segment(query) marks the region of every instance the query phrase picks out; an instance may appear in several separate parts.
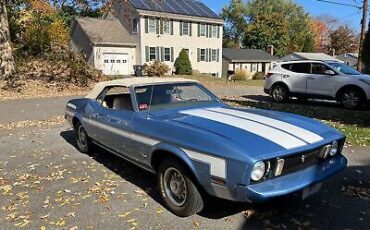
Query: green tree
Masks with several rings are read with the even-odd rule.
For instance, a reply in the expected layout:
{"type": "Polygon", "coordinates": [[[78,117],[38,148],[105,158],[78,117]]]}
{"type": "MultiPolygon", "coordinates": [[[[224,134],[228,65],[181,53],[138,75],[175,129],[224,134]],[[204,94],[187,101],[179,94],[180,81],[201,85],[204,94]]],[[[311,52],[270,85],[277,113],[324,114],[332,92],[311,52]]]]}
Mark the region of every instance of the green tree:
{"type": "Polygon", "coordinates": [[[336,54],[343,54],[347,53],[356,52],[358,48],[358,37],[356,33],[347,25],[343,25],[345,26],[340,26],[330,34],[330,48],[335,51],[336,54]]]}
{"type": "Polygon", "coordinates": [[[225,21],[224,32],[224,45],[228,45],[232,44],[232,47],[239,47],[241,42],[243,38],[246,25],[245,14],[245,5],[242,0],[231,0],[231,2],[229,6],[225,6],[222,10],[220,15],[223,20],[225,21]]]}
{"type": "Polygon", "coordinates": [[[192,66],[187,52],[184,48],[180,53],[178,58],[176,60],[174,64],[176,70],[176,74],[179,75],[191,75],[192,73],[192,66]]]}
{"type": "Polygon", "coordinates": [[[275,54],[278,56],[284,56],[287,52],[287,48],[289,44],[289,37],[288,26],[285,20],[283,15],[279,13],[274,13],[270,14],[264,14],[259,16],[255,19],[253,23],[249,24],[246,29],[244,39],[244,45],[248,48],[261,49],[265,50],[269,45],[273,45],[275,49],[275,54]]]}
{"type": "Polygon", "coordinates": [[[282,56],[289,52],[307,50],[311,50],[311,44],[315,41],[314,34],[311,28],[311,19],[302,7],[289,0],[252,0],[247,3],[245,16],[247,23],[247,28],[245,36],[244,46],[255,47],[262,49],[266,49],[268,45],[273,45],[277,48],[277,55],[282,56]],[[258,29],[263,36],[259,39],[256,37],[251,41],[248,37],[248,33],[254,32],[250,28],[258,29]],[[284,31],[276,31],[282,29],[284,31]],[[280,34],[284,37],[279,37],[280,34]],[[263,45],[267,45],[264,48],[263,45]],[[258,26],[253,24],[258,24],[258,26]]]}

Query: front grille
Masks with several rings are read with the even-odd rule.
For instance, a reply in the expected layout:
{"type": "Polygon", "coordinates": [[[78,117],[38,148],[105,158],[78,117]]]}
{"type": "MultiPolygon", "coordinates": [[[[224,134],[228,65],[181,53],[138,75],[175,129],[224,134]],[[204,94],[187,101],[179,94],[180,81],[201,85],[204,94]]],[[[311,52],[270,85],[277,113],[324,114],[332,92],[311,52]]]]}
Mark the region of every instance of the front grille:
{"type": "Polygon", "coordinates": [[[320,157],[320,152],[322,148],[320,148],[315,150],[307,152],[300,153],[300,154],[284,158],[285,162],[284,163],[284,167],[281,175],[285,175],[291,173],[301,170],[316,164],[320,161],[319,155],[320,157]]]}

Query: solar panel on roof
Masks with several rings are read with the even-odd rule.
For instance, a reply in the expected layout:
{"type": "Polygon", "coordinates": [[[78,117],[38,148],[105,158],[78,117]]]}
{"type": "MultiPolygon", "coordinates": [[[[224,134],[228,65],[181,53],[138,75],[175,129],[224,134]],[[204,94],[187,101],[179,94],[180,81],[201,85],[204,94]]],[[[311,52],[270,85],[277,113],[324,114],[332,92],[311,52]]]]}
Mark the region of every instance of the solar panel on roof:
{"type": "Polygon", "coordinates": [[[219,18],[219,16],[204,4],[201,2],[194,0],[129,0],[130,2],[135,8],[145,10],[164,12],[171,13],[188,15],[193,16],[205,17],[214,18],[219,18]]]}

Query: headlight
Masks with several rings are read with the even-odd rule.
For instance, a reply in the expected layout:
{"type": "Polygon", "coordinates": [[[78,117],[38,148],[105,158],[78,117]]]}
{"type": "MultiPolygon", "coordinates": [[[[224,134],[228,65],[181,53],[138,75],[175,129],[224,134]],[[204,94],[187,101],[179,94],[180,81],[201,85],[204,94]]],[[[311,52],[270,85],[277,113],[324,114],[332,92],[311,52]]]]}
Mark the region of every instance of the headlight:
{"type": "Polygon", "coordinates": [[[369,85],[370,85],[370,80],[368,79],[360,79],[361,81],[369,85]]]}
{"type": "Polygon", "coordinates": [[[264,162],[260,161],[256,163],[255,164],[252,171],[251,178],[253,181],[257,181],[261,180],[264,176],[266,172],[266,164],[264,162]]]}
{"type": "Polygon", "coordinates": [[[330,154],[331,156],[335,156],[338,152],[338,150],[339,146],[338,141],[334,141],[332,144],[331,151],[330,149],[330,154]]]}

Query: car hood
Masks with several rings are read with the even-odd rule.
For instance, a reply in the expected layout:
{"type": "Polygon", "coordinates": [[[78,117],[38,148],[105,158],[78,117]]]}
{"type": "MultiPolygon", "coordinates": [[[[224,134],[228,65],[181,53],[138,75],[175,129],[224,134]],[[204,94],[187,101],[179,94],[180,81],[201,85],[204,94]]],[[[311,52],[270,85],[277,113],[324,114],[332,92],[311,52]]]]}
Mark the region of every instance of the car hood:
{"type": "Polygon", "coordinates": [[[300,149],[307,149],[307,147],[317,147],[342,136],[339,132],[315,120],[296,115],[285,113],[255,109],[238,109],[227,107],[210,107],[212,108],[190,109],[178,111],[167,118],[172,122],[179,123],[186,125],[217,135],[225,140],[236,144],[250,154],[254,156],[259,156],[271,153],[287,153],[290,151],[296,152],[300,149]]]}

